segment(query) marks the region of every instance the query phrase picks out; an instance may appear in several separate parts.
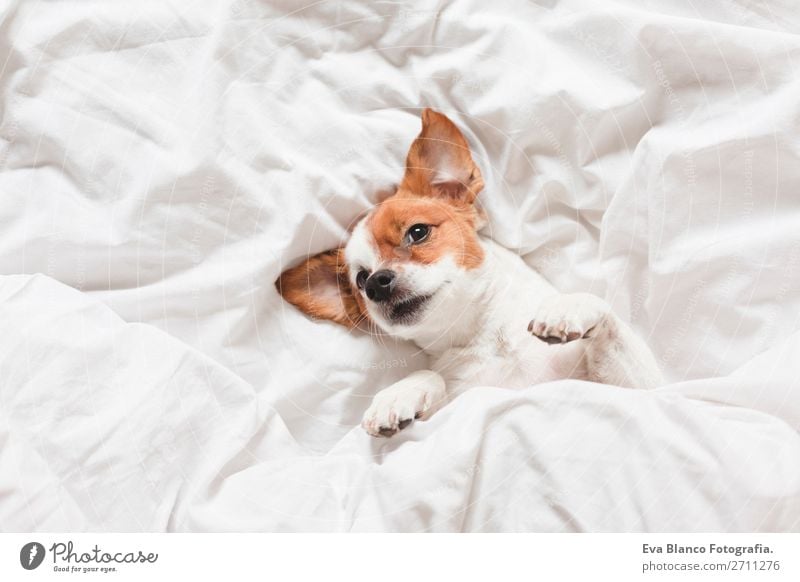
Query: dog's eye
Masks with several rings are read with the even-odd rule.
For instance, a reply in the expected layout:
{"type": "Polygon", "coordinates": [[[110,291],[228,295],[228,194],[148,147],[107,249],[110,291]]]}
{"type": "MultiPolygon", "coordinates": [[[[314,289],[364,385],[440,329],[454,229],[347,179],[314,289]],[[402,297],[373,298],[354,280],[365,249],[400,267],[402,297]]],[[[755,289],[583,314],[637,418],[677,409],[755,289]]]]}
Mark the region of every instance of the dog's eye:
{"type": "Polygon", "coordinates": [[[359,289],[363,289],[366,283],[368,276],[368,272],[363,269],[358,272],[356,279],[356,284],[359,289]]]}
{"type": "Polygon", "coordinates": [[[407,232],[406,237],[409,243],[413,244],[421,242],[425,240],[429,236],[430,232],[430,226],[425,224],[415,224],[409,228],[407,232]]]}

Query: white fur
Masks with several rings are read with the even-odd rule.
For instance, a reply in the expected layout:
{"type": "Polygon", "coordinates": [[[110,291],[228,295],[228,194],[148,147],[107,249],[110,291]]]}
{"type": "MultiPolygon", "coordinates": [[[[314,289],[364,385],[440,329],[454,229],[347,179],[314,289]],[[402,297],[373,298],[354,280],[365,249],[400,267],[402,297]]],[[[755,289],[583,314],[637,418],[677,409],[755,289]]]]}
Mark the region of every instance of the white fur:
{"type": "Polygon", "coordinates": [[[431,357],[433,370],[416,373],[378,393],[363,418],[363,427],[374,436],[389,436],[416,418],[429,416],[449,399],[474,386],[487,385],[520,388],[533,384],[567,378],[590,380],[627,387],[651,388],[661,384],[661,376],[650,350],[610,309],[602,299],[588,294],[562,295],[515,254],[487,239],[480,240],[486,255],[482,265],[472,270],[461,268],[448,256],[427,267],[401,260],[380,263],[367,229],[360,223],[354,231],[345,251],[353,278],[361,267],[371,271],[390,267],[403,279],[402,283],[421,295],[436,291],[421,319],[412,325],[393,325],[381,317],[380,312],[367,303],[372,320],[389,334],[413,341],[431,357]],[[548,336],[581,338],[561,344],[549,345],[540,339],[548,336]]]}
{"type": "Polygon", "coordinates": [[[431,413],[445,400],[446,395],[444,379],[438,374],[429,370],[421,370],[411,374],[404,379],[383,390],[376,395],[371,405],[364,415],[363,426],[370,434],[377,435],[394,432],[400,429],[404,421],[409,423],[417,418],[422,418],[431,413]]]}

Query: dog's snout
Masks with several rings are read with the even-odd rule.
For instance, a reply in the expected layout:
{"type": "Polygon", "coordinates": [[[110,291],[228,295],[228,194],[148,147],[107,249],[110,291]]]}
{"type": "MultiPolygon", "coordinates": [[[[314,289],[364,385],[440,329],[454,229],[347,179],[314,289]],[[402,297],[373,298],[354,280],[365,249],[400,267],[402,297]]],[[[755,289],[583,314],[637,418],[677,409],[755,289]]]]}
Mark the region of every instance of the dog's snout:
{"type": "Polygon", "coordinates": [[[391,297],[393,291],[395,286],[395,280],[396,276],[394,272],[389,270],[380,270],[372,274],[368,279],[365,286],[365,291],[368,298],[373,301],[378,302],[384,301],[391,297]]]}

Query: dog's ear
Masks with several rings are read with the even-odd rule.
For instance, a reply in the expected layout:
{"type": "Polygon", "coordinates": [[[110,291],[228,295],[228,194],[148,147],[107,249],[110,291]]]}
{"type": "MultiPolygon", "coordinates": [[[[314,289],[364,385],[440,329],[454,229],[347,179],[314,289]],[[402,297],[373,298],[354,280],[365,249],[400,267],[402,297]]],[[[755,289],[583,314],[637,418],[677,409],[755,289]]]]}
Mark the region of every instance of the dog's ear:
{"type": "Polygon", "coordinates": [[[283,272],[274,285],[283,298],[306,314],[316,319],[330,320],[350,328],[357,327],[366,317],[366,311],[362,299],[353,291],[350,281],[342,247],[311,256],[297,266],[283,272]]]}
{"type": "Polygon", "coordinates": [[[444,115],[426,108],[422,114],[422,130],[411,146],[407,156],[406,169],[401,188],[420,195],[430,195],[472,203],[483,188],[484,184],[480,171],[473,161],[467,141],[452,121],[444,115]]]}

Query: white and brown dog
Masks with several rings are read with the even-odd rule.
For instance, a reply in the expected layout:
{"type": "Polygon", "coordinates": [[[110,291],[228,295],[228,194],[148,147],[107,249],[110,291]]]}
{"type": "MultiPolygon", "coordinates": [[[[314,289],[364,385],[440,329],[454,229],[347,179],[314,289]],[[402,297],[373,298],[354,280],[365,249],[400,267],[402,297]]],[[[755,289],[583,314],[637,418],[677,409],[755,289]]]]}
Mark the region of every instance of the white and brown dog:
{"type": "Polygon", "coordinates": [[[410,147],[403,179],[395,194],[377,206],[356,224],[346,245],[312,257],[283,273],[275,284],[284,298],[308,315],[354,328],[373,326],[390,335],[413,341],[431,357],[431,370],[418,371],[379,392],[363,417],[363,428],[373,436],[390,436],[416,419],[428,417],[450,399],[473,386],[492,385],[515,388],[565,378],[580,379],[627,387],[650,388],[662,383],[660,371],[647,345],[597,297],[586,293],[560,294],[517,255],[477,234],[483,223],[481,211],[473,204],[484,183],[463,135],[446,116],[428,109],[422,113],[422,131],[410,147]]]}

